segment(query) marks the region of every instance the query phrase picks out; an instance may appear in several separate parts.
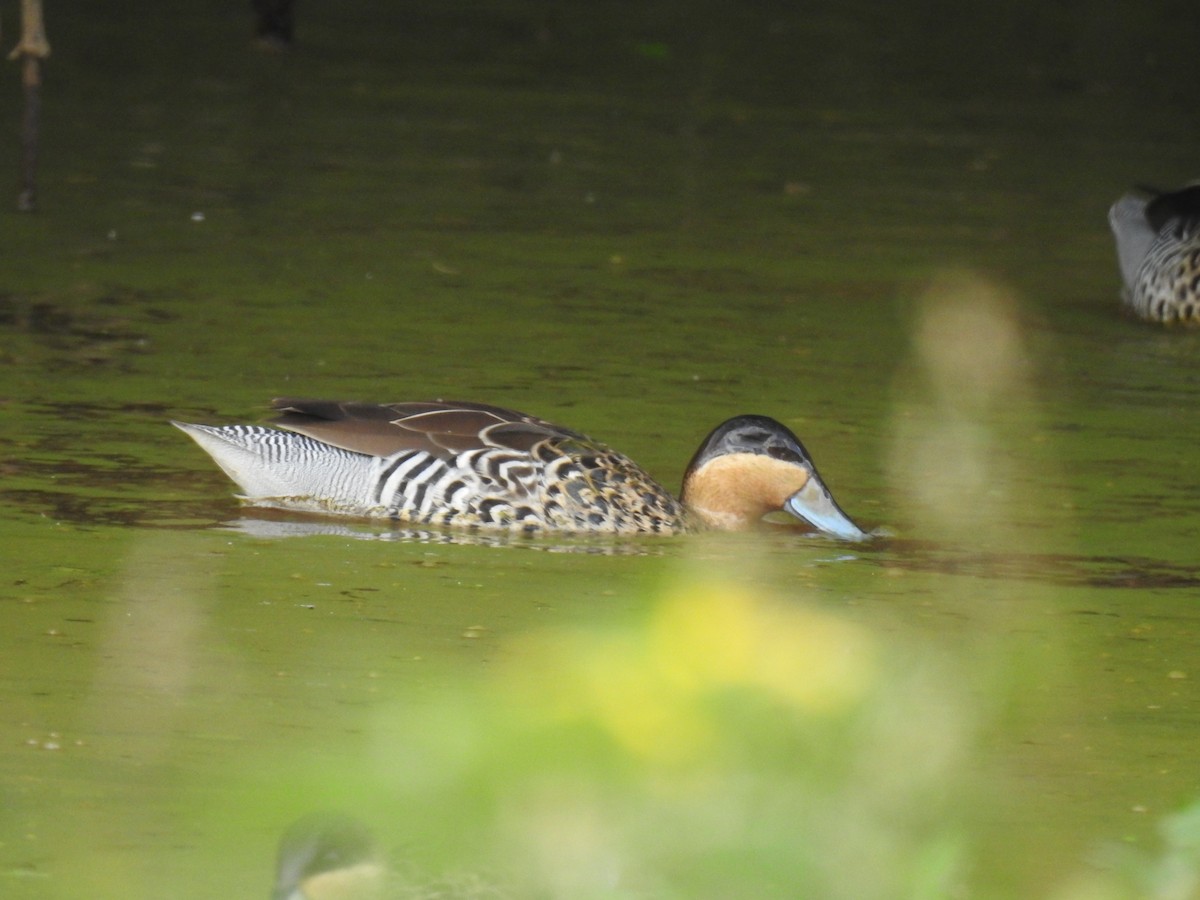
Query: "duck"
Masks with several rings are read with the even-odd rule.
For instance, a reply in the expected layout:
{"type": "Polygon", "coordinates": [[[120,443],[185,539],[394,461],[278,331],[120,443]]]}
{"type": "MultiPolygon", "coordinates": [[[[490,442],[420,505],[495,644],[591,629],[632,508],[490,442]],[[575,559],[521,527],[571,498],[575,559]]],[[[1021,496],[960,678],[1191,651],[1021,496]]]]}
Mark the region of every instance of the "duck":
{"type": "Polygon", "coordinates": [[[522,412],[478,402],[416,401],[385,404],[277,397],[270,405],[278,415],[268,424],[209,425],[171,422],[194,440],[240,488],[244,503],[311,513],[388,519],[397,524],[531,533],[628,534],[674,534],[711,529],[729,531],[749,530],[769,513],[782,512],[837,540],[862,541],[869,536],[838,506],[799,439],[782,423],[763,415],[738,415],[716,426],[702,442],[687,466],[678,500],[630,458],[581,433],[522,412]]]}
{"type": "Polygon", "coordinates": [[[1122,195],[1109,210],[1109,222],[1115,238],[1119,266],[1123,282],[1122,298],[1126,308],[1140,319],[1166,324],[1200,325],[1200,183],[1169,192],[1140,188],[1122,195]]]}
{"type": "Polygon", "coordinates": [[[339,813],[314,813],[297,820],[285,830],[279,844],[272,900],[364,900],[381,896],[386,869],[377,857],[374,839],[369,830],[359,821],[339,813]]]}

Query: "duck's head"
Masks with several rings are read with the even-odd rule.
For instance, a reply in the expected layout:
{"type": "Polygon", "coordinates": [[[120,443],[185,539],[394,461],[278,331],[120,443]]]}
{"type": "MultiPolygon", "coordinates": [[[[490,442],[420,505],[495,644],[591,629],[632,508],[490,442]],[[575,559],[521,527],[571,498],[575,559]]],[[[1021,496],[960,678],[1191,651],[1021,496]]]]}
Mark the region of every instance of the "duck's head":
{"type": "Polygon", "coordinates": [[[770,512],[784,511],[807,522],[824,533],[844,540],[863,540],[868,537],[840,508],[822,482],[813,463],[797,437],[781,423],[764,416],[744,415],[727,420],[712,431],[697,450],[685,473],[681,496],[685,505],[707,526],[725,530],[739,530],[751,527],[770,512]]]}
{"type": "Polygon", "coordinates": [[[272,900],[360,900],[379,896],[383,877],[383,868],[376,859],[373,839],[365,827],[353,819],[331,814],[317,814],[299,820],[288,829],[281,840],[272,900]]]}

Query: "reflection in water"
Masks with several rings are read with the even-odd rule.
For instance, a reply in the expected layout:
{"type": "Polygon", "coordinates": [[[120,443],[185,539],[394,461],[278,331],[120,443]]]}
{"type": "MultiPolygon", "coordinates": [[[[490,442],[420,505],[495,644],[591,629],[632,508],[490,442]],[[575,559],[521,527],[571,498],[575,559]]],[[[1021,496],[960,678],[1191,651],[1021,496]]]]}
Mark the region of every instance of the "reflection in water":
{"type": "Polygon", "coordinates": [[[660,537],[641,539],[634,537],[544,535],[503,532],[483,532],[458,529],[424,529],[400,527],[389,527],[368,522],[346,523],[281,517],[271,518],[247,515],[223,523],[222,528],[256,538],[275,539],[329,536],[368,541],[391,541],[405,543],[520,548],[555,553],[578,553],[602,555],[662,555],[669,539],[660,537]]]}
{"type": "MultiPolygon", "coordinates": [[[[609,556],[677,556],[684,553],[695,555],[699,548],[744,547],[743,536],[718,533],[678,536],[628,536],[573,534],[531,534],[454,529],[397,527],[370,521],[342,522],[319,518],[308,519],[298,514],[257,509],[220,525],[222,529],[261,539],[282,539],[327,536],[367,541],[389,541],[403,543],[475,546],[524,549],[552,553],[570,553],[609,556]]],[[[845,552],[844,545],[799,525],[765,522],[747,537],[768,542],[772,539],[796,541],[795,549],[823,548],[833,551],[826,559],[856,559],[864,550],[845,552]]]]}

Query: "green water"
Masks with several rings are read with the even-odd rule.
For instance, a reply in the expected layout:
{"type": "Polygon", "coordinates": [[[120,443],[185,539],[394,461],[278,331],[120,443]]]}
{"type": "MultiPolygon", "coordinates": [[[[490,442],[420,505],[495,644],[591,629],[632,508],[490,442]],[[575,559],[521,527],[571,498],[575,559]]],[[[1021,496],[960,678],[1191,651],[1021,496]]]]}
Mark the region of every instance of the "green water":
{"type": "MultiPolygon", "coordinates": [[[[1148,4],[1107,19],[1080,3],[966,12],[942,3],[781,12],[751,4],[537,6],[517,2],[418,8],[300,6],[300,46],[283,57],[252,51],[242,5],[179,13],[129,3],[87,20],[50,7],[40,213],[0,215],[0,541],[6,562],[0,597],[0,893],[7,897],[267,897],[278,833],[310,809],[341,808],[368,821],[408,881],[520,896],[1120,896],[1121,875],[1095,862],[1113,844],[1157,854],[1159,821],[1197,796],[1197,712],[1197,334],[1155,331],[1119,317],[1106,206],[1134,181],[1173,186],[1196,177],[1191,24],[1148,4]],[[237,506],[226,478],[165,420],[249,421],[277,394],[371,399],[474,398],[530,411],[613,443],[670,485],[712,425],[740,411],[773,415],[799,432],[845,510],[891,537],[860,549],[784,533],[623,542],[422,543],[354,522],[347,532],[281,537],[237,506]]],[[[11,85],[0,111],[15,122],[18,94],[11,85]]],[[[12,144],[0,150],[0,170],[16,171],[12,144]]]]}

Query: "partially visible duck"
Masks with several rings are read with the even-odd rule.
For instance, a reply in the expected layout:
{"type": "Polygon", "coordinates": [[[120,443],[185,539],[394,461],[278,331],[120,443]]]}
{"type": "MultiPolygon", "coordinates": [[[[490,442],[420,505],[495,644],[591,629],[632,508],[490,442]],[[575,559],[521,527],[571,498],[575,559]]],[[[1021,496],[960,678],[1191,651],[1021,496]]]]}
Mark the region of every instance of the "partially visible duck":
{"type": "Polygon", "coordinates": [[[380,896],[384,878],[384,868],[376,857],[373,838],[365,827],[353,819],[334,814],[315,814],[296,821],[284,834],[279,846],[272,900],[371,900],[380,896]]]}
{"type": "Polygon", "coordinates": [[[531,532],[606,533],[675,533],[706,528],[733,530],[750,528],[769,512],[785,511],[836,538],[859,541],[868,537],[837,505],[798,438],[781,423],[763,416],[745,415],[726,420],[709,434],[688,464],[679,501],[629,458],[581,434],[526,414],[480,403],[431,401],[376,404],[283,398],[271,403],[280,414],[269,427],[241,424],[218,426],[173,423],[193,438],[241,488],[244,500],[253,505],[335,514],[389,518],[397,523],[531,532]]]}
{"type": "Polygon", "coordinates": [[[1116,240],[1118,260],[1124,285],[1122,295],[1125,305],[1140,318],[1161,323],[1200,324],[1200,184],[1171,192],[1160,192],[1142,189],[1125,194],[1110,208],[1109,221],[1116,240]]]}

